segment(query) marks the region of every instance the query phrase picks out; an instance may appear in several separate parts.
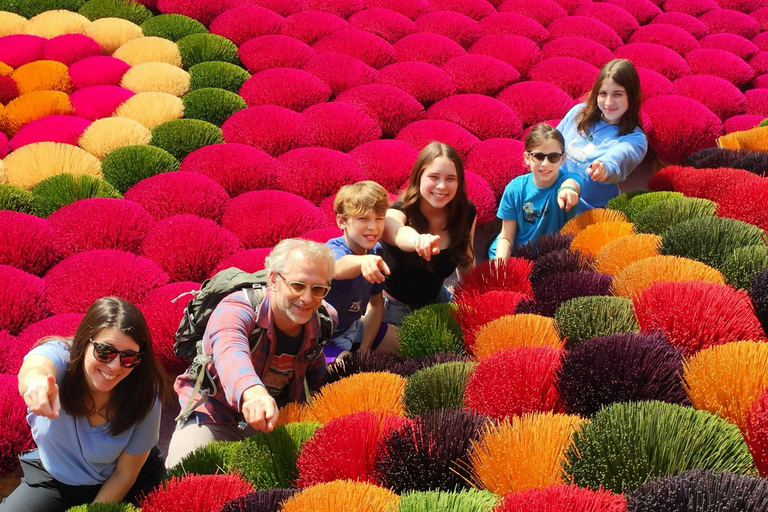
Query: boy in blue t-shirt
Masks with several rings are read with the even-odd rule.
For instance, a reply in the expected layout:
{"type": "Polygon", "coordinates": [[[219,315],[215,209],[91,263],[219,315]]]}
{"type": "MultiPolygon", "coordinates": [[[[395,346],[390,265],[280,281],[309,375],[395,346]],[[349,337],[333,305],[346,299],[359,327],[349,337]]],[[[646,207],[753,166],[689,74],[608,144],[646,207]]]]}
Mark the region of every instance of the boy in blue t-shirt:
{"type": "Polygon", "coordinates": [[[324,299],[338,311],[338,327],[325,351],[327,359],[335,358],[341,352],[347,350],[374,350],[388,352],[397,352],[396,328],[382,321],[383,313],[383,283],[390,270],[380,255],[382,250],[379,241],[383,233],[385,215],[389,204],[387,191],[380,185],[372,181],[363,181],[340,188],[334,201],[334,208],[337,224],[344,232],[343,236],[329,240],[327,244],[333,252],[336,259],[336,269],[329,294],[324,299]]]}
{"type": "Polygon", "coordinates": [[[546,124],[539,124],[534,127],[525,138],[525,148],[524,159],[531,172],[513,179],[505,188],[498,211],[497,216],[503,220],[501,232],[489,249],[489,258],[504,258],[512,255],[515,247],[536,240],[542,235],[559,231],[567,221],[575,215],[581,189],[581,182],[577,174],[558,171],[564,158],[564,139],[559,131],[546,124]]]}

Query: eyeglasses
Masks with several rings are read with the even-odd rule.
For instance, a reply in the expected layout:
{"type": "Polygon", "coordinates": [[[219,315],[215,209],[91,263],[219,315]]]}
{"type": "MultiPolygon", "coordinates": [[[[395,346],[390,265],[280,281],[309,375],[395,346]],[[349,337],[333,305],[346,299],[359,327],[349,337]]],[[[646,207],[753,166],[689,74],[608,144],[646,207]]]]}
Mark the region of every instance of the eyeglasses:
{"type": "Polygon", "coordinates": [[[120,357],[120,365],[125,368],[133,368],[140,364],[144,355],[143,352],[139,352],[131,350],[118,351],[113,345],[94,341],[93,339],[89,339],[89,342],[93,344],[93,356],[98,362],[108,363],[112,361],[119,355],[120,357]]]}
{"type": "MultiPolygon", "coordinates": [[[[279,273],[276,273],[287,285],[292,293],[298,295],[302,295],[309,285],[306,283],[299,281],[287,281],[283,275],[279,273]]],[[[311,293],[314,298],[323,298],[327,296],[331,288],[330,286],[317,284],[311,286],[311,293]]]]}
{"type": "Polygon", "coordinates": [[[525,155],[526,154],[533,158],[535,162],[540,163],[547,159],[548,159],[550,163],[558,163],[564,154],[564,153],[555,152],[547,154],[540,152],[536,152],[534,153],[525,151],[525,155]]]}

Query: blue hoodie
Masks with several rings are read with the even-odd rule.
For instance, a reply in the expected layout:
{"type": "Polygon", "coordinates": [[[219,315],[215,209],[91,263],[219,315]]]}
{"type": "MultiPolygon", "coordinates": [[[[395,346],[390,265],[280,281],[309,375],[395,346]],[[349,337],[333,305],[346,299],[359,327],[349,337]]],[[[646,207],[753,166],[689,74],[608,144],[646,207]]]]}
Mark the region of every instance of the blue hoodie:
{"type": "Polygon", "coordinates": [[[578,206],[578,213],[589,209],[603,207],[611,199],[621,193],[617,184],[623,181],[643,160],[647,151],[647,142],[646,135],[638,125],[631,133],[618,137],[618,125],[611,125],[600,120],[589,128],[590,140],[577,131],[575,116],[586,105],[582,103],[572,108],[556,127],[563,134],[566,144],[566,159],[559,171],[574,173],[580,176],[583,183],[580,202],[578,206]],[[594,160],[599,160],[605,165],[608,176],[606,182],[595,182],[586,174],[586,170],[594,160]]]}

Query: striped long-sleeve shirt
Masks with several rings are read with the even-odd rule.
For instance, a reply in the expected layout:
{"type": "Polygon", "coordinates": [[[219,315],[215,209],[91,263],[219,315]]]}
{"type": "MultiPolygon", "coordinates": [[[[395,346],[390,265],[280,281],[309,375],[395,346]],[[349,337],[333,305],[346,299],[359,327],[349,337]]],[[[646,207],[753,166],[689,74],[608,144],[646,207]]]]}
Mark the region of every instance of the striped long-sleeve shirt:
{"type": "MultiPolygon", "coordinates": [[[[203,339],[204,352],[214,359],[208,368],[217,386],[217,392],[195,410],[198,423],[236,423],[242,420],[241,403],[243,391],[253,386],[263,384],[261,378],[270,370],[275,348],[276,338],[273,316],[270,306],[274,291],[269,287],[259,307],[255,312],[244,291],[233,292],[222,300],[211,315],[203,339]],[[265,331],[265,335],[251,355],[248,338],[257,324],[265,331]]],[[[316,313],[305,326],[303,338],[294,362],[294,378],[289,385],[288,393],[290,401],[305,401],[304,380],[306,375],[310,389],[317,390],[322,384],[325,361],[320,343],[321,333],[320,321],[316,313]]],[[[176,378],[174,387],[183,406],[190,399],[195,384],[186,372],[176,378]]],[[[324,303],[336,326],[337,320],[336,311],[329,304],[324,303]]]]}

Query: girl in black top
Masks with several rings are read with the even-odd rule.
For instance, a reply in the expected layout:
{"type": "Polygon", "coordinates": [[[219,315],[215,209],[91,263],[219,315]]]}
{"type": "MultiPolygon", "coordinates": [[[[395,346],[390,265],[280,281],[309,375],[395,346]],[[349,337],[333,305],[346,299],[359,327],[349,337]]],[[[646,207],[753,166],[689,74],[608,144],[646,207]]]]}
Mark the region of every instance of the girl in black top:
{"type": "Polygon", "coordinates": [[[459,278],[474,266],[473,240],[475,227],[476,209],[467,196],[463,164],[456,150],[447,144],[432,142],[422,150],[413,167],[408,184],[399,201],[392,205],[387,212],[383,238],[384,258],[391,271],[385,282],[385,306],[384,321],[398,326],[403,316],[412,310],[431,303],[449,302],[452,297],[442,282],[458,268],[459,278]]]}

